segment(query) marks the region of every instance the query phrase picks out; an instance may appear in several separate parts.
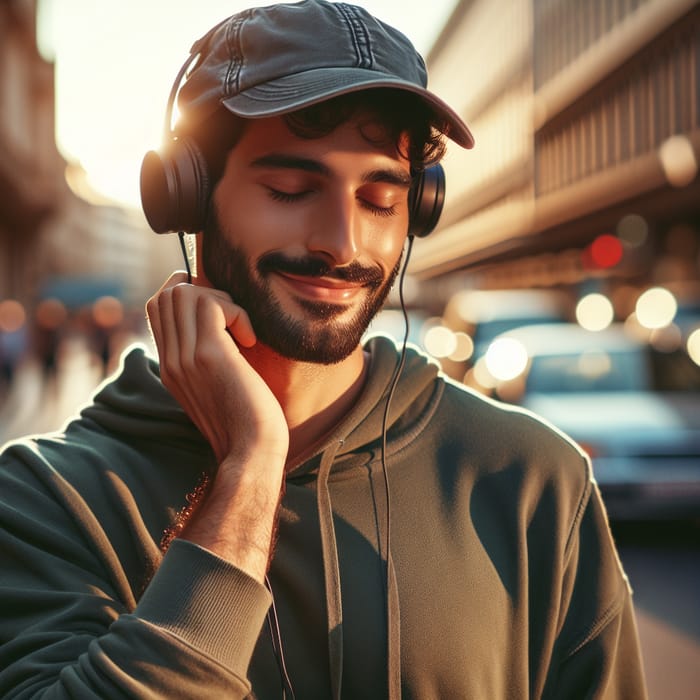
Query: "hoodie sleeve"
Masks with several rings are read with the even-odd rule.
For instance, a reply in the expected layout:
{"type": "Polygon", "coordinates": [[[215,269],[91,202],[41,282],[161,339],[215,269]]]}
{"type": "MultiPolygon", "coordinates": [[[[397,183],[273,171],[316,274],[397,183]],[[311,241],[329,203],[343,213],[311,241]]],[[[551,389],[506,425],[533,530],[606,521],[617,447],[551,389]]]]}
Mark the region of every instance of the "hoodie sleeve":
{"type": "MultiPolygon", "coordinates": [[[[241,571],[203,549],[185,541],[174,541],[142,592],[133,588],[133,558],[144,553],[144,527],[138,523],[137,508],[121,521],[126,524],[122,531],[104,531],[98,518],[79,493],[30,446],[15,446],[0,458],[0,697],[8,700],[18,698],[244,698],[250,691],[246,672],[270,602],[266,589],[241,571]]],[[[139,568],[145,573],[150,565],[142,560],[139,568]]],[[[115,506],[106,498],[104,507],[115,506]]]]}
{"type": "Polygon", "coordinates": [[[580,516],[571,532],[567,549],[567,564],[563,582],[562,615],[559,621],[559,632],[554,651],[554,662],[550,667],[543,698],[587,698],[598,700],[645,700],[647,695],[630,586],[621,566],[611,535],[604,507],[596,483],[591,480],[580,509],[580,516]]]}

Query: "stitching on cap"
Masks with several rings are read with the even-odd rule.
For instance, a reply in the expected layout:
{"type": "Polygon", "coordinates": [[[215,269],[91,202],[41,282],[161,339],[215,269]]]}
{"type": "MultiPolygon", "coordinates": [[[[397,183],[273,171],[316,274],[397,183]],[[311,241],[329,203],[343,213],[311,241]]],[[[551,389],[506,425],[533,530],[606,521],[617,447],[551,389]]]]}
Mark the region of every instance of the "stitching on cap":
{"type": "Polygon", "coordinates": [[[240,44],[240,36],[242,23],[247,17],[247,12],[245,16],[236,17],[226,26],[226,45],[228,49],[229,57],[229,65],[224,80],[224,97],[228,97],[237,94],[240,90],[240,73],[242,68],[243,56],[240,44]]]}
{"type": "Polygon", "coordinates": [[[357,9],[344,3],[336,3],[334,6],[342,13],[351,33],[356,54],[358,67],[362,68],[371,69],[374,64],[371,48],[371,44],[368,31],[357,9]]]}

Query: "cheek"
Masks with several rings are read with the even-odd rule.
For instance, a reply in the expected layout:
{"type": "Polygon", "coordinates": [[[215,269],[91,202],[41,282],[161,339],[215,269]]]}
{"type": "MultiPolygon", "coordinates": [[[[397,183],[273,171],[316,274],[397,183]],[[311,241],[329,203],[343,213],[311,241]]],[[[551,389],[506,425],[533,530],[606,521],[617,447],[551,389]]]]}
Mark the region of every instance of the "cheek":
{"type": "Polygon", "coordinates": [[[408,222],[408,218],[401,216],[392,221],[390,225],[377,224],[373,229],[369,237],[368,246],[371,255],[376,259],[383,261],[384,266],[388,269],[392,269],[398,260],[402,253],[407,236],[408,222]]]}
{"type": "Polygon", "coordinates": [[[288,217],[282,216],[277,207],[271,207],[267,198],[262,196],[261,188],[243,186],[220,189],[214,194],[222,230],[230,241],[255,256],[257,251],[279,246],[289,235],[291,222],[288,217]]]}

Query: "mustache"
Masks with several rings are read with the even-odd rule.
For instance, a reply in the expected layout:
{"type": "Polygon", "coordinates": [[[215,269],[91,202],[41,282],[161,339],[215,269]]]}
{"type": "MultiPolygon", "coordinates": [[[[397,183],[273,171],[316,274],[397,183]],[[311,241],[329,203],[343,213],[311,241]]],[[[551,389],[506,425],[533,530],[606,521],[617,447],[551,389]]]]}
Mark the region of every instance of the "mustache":
{"type": "Polygon", "coordinates": [[[291,258],[279,252],[270,252],[260,257],[257,263],[257,268],[260,275],[265,276],[274,272],[310,277],[325,277],[342,281],[367,285],[377,285],[383,283],[384,277],[381,269],[377,267],[366,267],[355,261],[345,266],[333,266],[322,258],[311,256],[300,258],[291,258]]]}

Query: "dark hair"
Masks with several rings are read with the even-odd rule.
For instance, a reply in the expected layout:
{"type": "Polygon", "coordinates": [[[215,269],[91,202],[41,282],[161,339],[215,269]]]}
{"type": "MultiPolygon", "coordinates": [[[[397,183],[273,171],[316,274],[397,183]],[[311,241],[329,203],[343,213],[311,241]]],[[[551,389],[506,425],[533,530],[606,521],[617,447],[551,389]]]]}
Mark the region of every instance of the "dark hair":
{"type": "MultiPolygon", "coordinates": [[[[408,159],[412,172],[418,172],[438,162],[444,155],[446,149],[444,133],[447,127],[418,96],[402,90],[386,88],[373,88],[336,97],[285,115],[283,117],[291,132],[302,138],[319,138],[331,133],[340,125],[360,115],[367,115],[367,124],[378,124],[386,128],[380,142],[395,144],[398,151],[408,159]],[[407,152],[404,152],[403,134],[408,134],[407,152]]],[[[198,145],[207,162],[211,183],[216,182],[222,174],[228,152],[233,148],[240,138],[248,120],[238,117],[222,108],[185,134],[198,145]]],[[[363,136],[370,142],[378,142],[375,134],[371,137],[363,130],[363,136]]]]}
{"type": "MultiPolygon", "coordinates": [[[[336,97],[286,115],[284,119],[292,132],[301,138],[316,138],[329,134],[340,125],[361,114],[366,114],[369,122],[382,125],[386,130],[386,143],[394,142],[400,153],[403,145],[402,136],[408,133],[408,152],[401,153],[410,161],[412,170],[419,171],[430,165],[437,163],[445,153],[445,138],[442,133],[446,128],[422,100],[415,95],[402,90],[385,88],[373,88],[336,97]]],[[[364,131],[365,139],[371,140],[364,131]]]]}

